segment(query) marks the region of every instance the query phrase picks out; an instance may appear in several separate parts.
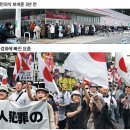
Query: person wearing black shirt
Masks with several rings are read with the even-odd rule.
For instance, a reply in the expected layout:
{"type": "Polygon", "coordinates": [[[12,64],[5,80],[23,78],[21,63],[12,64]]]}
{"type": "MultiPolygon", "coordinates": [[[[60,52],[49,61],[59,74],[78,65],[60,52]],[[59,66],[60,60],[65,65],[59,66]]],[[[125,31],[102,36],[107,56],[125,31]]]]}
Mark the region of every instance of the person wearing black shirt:
{"type": "Polygon", "coordinates": [[[75,90],[73,91],[71,95],[72,103],[71,103],[67,106],[66,111],[67,121],[68,129],[86,129],[87,127],[87,123],[89,116],[89,112],[90,112],[88,103],[90,98],[83,84],[82,89],[83,89],[85,93],[85,97],[83,101],[81,101],[81,93],[79,91],[75,90]]]}
{"type": "Polygon", "coordinates": [[[122,113],[124,124],[124,129],[130,129],[130,86],[126,86],[125,89],[125,93],[120,96],[121,102],[123,108],[122,113]]]}

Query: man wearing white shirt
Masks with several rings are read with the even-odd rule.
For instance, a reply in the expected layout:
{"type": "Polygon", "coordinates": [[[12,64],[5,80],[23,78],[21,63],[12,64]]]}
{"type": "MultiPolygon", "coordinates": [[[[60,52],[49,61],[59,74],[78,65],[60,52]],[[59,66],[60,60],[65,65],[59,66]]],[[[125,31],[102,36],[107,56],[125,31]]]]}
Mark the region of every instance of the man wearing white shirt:
{"type": "Polygon", "coordinates": [[[11,95],[9,98],[9,100],[11,100],[15,102],[21,107],[28,105],[29,105],[30,102],[29,102],[27,94],[23,91],[22,84],[22,82],[17,82],[16,87],[16,91],[12,94],[11,95]]]}

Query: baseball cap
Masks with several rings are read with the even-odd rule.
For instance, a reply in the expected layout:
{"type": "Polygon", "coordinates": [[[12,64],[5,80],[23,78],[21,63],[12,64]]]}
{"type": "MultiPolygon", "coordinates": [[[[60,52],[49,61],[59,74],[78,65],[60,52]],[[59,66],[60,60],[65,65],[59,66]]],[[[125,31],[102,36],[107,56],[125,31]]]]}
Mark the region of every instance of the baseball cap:
{"type": "Polygon", "coordinates": [[[47,93],[49,93],[49,90],[46,88],[37,88],[36,93],[39,91],[43,91],[47,93]]]}
{"type": "Polygon", "coordinates": [[[0,91],[4,91],[8,93],[8,90],[7,86],[1,86],[0,89],[0,91]]]}
{"type": "Polygon", "coordinates": [[[74,90],[71,94],[71,98],[73,95],[77,95],[81,96],[80,92],[76,90],[74,90]]]}

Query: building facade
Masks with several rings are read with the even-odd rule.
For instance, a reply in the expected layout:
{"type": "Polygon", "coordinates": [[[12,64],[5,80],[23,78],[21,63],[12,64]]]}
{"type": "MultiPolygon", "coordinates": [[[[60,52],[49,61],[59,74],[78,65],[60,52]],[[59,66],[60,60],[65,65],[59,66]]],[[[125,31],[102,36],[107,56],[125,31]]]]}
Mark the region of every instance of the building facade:
{"type": "MultiPolygon", "coordinates": [[[[72,24],[76,23],[88,25],[90,24],[99,25],[119,26],[129,26],[130,22],[130,16],[120,13],[114,10],[108,9],[22,9],[21,12],[21,24],[24,25],[24,24],[26,25],[31,24],[29,23],[33,21],[37,24],[41,24],[46,23],[44,24],[57,23],[67,23],[72,24]]],[[[15,24],[15,9],[6,10],[2,9],[1,11],[0,9],[0,25],[4,24],[5,22],[10,21],[15,24]],[[7,15],[4,15],[5,14],[7,15]]]]}

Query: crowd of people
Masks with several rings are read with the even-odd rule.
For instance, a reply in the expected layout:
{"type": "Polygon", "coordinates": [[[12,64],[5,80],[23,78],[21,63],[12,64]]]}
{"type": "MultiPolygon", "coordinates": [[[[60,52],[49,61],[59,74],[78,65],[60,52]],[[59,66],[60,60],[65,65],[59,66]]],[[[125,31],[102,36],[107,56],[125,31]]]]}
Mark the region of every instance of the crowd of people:
{"type": "Polygon", "coordinates": [[[120,86],[114,85],[111,83],[109,83],[109,87],[105,86],[99,86],[93,83],[91,85],[87,85],[83,83],[77,83],[74,87],[73,85],[72,91],[69,91],[63,90],[61,86],[57,85],[59,89],[60,93],[52,93],[47,89],[45,84],[33,84],[33,82],[32,81],[28,81],[24,82],[18,81],[15,86],[13,92],[9,92],[7,88],[5,86],[1,86],[0,89],[0,100],[8,100],[13,101],[18,105],[21,107],[28,105],[33,101],[38,101],[42,100],[48,102],[48,107],[50,123],[49,122],[51,130],[52,129],[66,129],[64,128],[73,129],[114,129],[118,128],[119,118],[123,118],[124,124],[124,128],[126,129],[130,128],[130,122],[129,124],[130,114],[130,86],[125,86],[124,89],[120,86]]]}
{"type": "MultiPolygon", "coordinates": [[[[99,33],[104,33],[108,34],[110,32],[116,32],[114,31],[123,32],[124,30],[128,30],[129,28],[125,26],[117,26],[95,25],[89,24],[91,25],[79,24],[78,23],[72,24],[66,23],[57,24],[59,23],[53,24],[41,24],[39,25],[34,22],[32,22],[28,25],[21,25],[21,34],[23,37],[25,32],[29,32],[32,39],[44,39],[42,38],[53,39],[72,38],[78,36],[83,36],[90,35],[92,36],[99,33]]],[[[8,43],[7,39],[8,40],[10,38],[16,38],[15,33],[15,25],[11,25],[13,24],[10,22],[6,22],[4,26],[3,24],[0,28],[0,43],[8,43]]],[[[29,37],[29,35],[27,34],[24,36],[29,37]]]]}
{"type": "Polygon", "coordinates": [[[101,32],[99,33],[105,32],[105,33],[117,31],[121,31],[128,30],[128,27],[122,26],[110,26],[102,25],[104,26],[98,25],[94,25],[92,24],[88,25],[75,23],[75,24],[64,23],[58,24],[59,23],[51,24],[44,24],[38,25],[34,22],[32,22],[28,25],[22,25],[21,28],[21,32],[23,36],[25,32],[30,32],[31,36],[31,38],[37,39],[44,38],[53,39],[62,38],[60,39],[65,38],[72,38],[78,36],[93,35],[98,33],[96,32],[101,32]]]}

